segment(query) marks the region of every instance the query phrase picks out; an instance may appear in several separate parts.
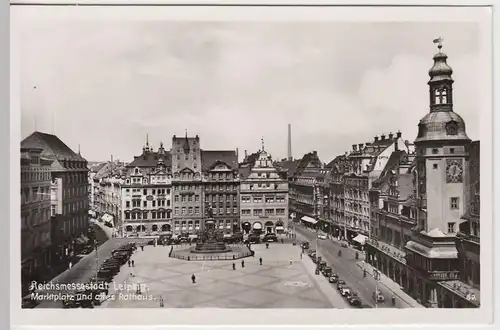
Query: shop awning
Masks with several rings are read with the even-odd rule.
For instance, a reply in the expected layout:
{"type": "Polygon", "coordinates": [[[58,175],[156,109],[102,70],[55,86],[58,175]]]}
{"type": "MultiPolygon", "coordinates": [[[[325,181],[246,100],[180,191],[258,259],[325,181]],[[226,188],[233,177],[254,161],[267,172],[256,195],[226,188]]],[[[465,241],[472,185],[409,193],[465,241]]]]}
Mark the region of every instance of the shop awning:
{"type": "Polygon", "coordinates": [[[111,215],[107,213],[105,213],[101,218],[101,220],[105,222],[109,222],[113,223],[113,218],[115,218],[111,215]]]}
{"type": "Polygon", "coordinates": [[[224,234],[223,237],[226,238],[231,238],[232,236],[232,234],[224,234]]]}
{"type": "Polygon", "coordinates": [[[82,245],[87,243],[89,240],[86,236],[82,235],[80,236],[76,239],[76,241],[78,244],[82,244],[82,245]]]}
{"type": "Polygon", "coordinates": [[[276,226],[276,230],[284,230],[284,227],[282,226],[276,226]]]}
{"type": "Polygon", "coordinates": [[[308,223],[316,224],[318,221],[308,216],[304,216],[300,219],[303,221],[310,222],[308,223]]]}
{"type": "Polygon", "coordinates": [[[364,245],[366,242],[367,237],[363,235],[359,234],[357,236],[353,238],[353,241],[357,242],[362,245],[364,245]]]}
{"type": "Polygon", "coordinates": [[[258,230],[261,229],[262,229],[262,224],[257,222],[258,223],[254,223],[253,228],[258,230]]]}

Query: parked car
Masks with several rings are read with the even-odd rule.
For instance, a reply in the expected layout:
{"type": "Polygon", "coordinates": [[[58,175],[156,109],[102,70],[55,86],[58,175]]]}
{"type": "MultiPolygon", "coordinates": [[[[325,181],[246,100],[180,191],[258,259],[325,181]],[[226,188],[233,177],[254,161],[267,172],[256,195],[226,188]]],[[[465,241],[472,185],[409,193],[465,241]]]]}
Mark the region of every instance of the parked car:
{"type": "Polygon", "coordinates": [[[348,286],[344,286],[339,290],[341,295],[344,297],[348,298],[352,291],[351,288],[347,287],[348,286]]]}
{"type": "Polygon", "coordinates": [[[317,238],[323,240],[327,239],[327,235],[323,233],[321,233],[317,235],[317,238]]]}
{"type": "Polygon", "coordinates": [[[350,296],[347,300],[348,302],[351,306],[360,307],[362,306],[362,303],[359,297],[357,296],[350,296]]]}
{"type": "Polygon", "coordinates": [[[332,272],[332,268],[328,266],[327,266],[323,268],[322,272],[325,277],[329,278],[331,276],[332,272]]]}
{"type": "Polygon", "coordinates": [[[332,274],[329,278],[329,282],[332,283],[337,283],[339,278],[337,274],[332,274]]]}
{"type": "Polygon", "coordinates": [[[257,244],[261,242],[260,235],[256,234],[250,234],[247,238],[244,243],[246,244],[250,243],[255,244],[257,244]]]}
{"type": "Polygon", "coordinates": [[[341,288],[346,285],[346,282],[344,280],[338,279],[337,282],[337,289],[340,290],[340,288],[341,288]]]}
{"type": "Polygon", "coordinates": [[[381,303],[379,302],[383,302],[385,301],[385,297],[384,296],[380,290],[375,290],[377,291],[373,292],[372,296],[375,301],[381,303]]]}
{"type": "Polygon", "coordinates": [[[315,263],[317,263],[317,260],[316,255],[312,255],[314,256],[311,256],[311,260],[315,263]]]}
{"type": "Polygon", "coordinates": [[[277,242],[278,240],[278,238],[276,234],[272,233],[266,233],[264,236],[262,241],[265,242],[277,242]]]}
{"type": "Polygon", "coordinates": [[[311,255],[316,254],[316,250],[309,250],[308,253],[309,256],[313,256],[311,255]]]}

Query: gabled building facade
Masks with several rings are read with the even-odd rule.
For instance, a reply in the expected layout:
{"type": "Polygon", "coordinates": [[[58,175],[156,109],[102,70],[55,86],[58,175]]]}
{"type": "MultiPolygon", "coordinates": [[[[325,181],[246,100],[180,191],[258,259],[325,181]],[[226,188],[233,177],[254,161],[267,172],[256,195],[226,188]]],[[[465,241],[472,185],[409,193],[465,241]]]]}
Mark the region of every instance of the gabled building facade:
{"type": "Polygon", "coordinates": [[[256,232],[259,233],[283,233],[288,227],[288,181],[280,176],[277,169],[274,166],[271,156],[265,151],[264,146],[251,166],[250,166],[248,174],[240,179],[240,193],[241,225],[244,233],[256,232]]]}
{"type": "Polygon", "coordinates": [[[163,144],[160,144],[160,148],[155,153],[147,142],[141,155],[134,157],[134,161],[127,165],[127,174],[123,179],[124,183],[121,183],[121,206],[122,214],[118,226],[121,227],[121,235],[127,236],[136,235],[157,235],[164,233],[171,232],[173,227],[172,220],[172,183],[171,160],[170,153],[164,149],[163,144]]]}
{"type": "Polygon", "coordinates": [[[222,230],[227,234],[239,232],[241,227],[239,214],[240,214],[238,159],[236,151],[208,151],[202,150],[203,188],[204,206],[203,211],[206,221],[212,221],[216,229],[222,230]]]}

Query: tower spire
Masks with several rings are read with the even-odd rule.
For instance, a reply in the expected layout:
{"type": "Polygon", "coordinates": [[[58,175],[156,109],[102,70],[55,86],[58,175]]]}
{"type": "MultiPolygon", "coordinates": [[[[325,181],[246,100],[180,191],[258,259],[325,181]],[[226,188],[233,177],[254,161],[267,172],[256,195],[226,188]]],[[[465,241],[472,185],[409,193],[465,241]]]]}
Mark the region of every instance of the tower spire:
{"type": "Polygon", "coordinates": [[[80,150],[80,144],[78,144],[78,154],[81,155],[80,150]]]}
{"type": "Polygon", "coordinates": [[[264,139],[262,136],[261,140],[262,146],[262,151],[265,151],[264,143],[264,139]]]}
{"type": "Polygon", "coordinates": [[[433,56],[434,63],[433,67],[429,70],[430,81],[428,82],[430,95],[430,112],[447,111],[453,111],[453,87],[452,89],[453,81],[452,76],[453,70],[447,63],[448,56],[442,52],[442,44],[443,38],[440,37],[433,40],[433,42],[438,44],[438,52],[433,56]]]}

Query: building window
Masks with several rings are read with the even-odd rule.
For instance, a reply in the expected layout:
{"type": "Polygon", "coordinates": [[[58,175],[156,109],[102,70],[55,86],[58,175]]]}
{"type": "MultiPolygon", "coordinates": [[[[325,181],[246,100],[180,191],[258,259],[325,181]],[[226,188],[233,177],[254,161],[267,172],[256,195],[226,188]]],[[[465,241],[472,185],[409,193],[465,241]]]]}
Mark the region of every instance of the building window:
{"type": "Polygon", "coordinates": [[[126,201],[126,208],[129,208],[130,206],[130,201],[126,201]]]}
{"type": "Polygon", "coordinates": [[[174,209],[174,215],[179,215],[179,209],[180,208],[176,207],[174,209]]]}
{"type": "Polygon", "coordinates": [[[457,197],[453,197],[451,198],[450,199],[450,208],[453,209],[459,209],[459,198],[457,197]]]}
{"type": "Polygon", "coordinates": [[[276,215],[284,215],[285,213],[285,209],[281,208],[280,209],[276,209],[276,215]]]}
{"type": "Polygon", "coordinates": [[[184,207],[182,207],[182,215],[186,215],[186,208],[184,207]]]}
{"type": "Polygon", "coordinates": [[[185,196],[183,196],[185,195],[181,196],[181,202],[185,202],[186,200],[185,196]]]}
{"type": "Polygon", "coordinates": [[[448,233],[455,233],[455,222],[449,222],[448,225],[448,233]]]}
{"type": "Polygon", "coordinates": [[[188,212],[188,214],[192,215],[193,213],[193,208],[191,207],[189,207],[188,212]]]}
{"type": "Polygon", "coordinates": [[[199,215],[200,213],[200,208],[199,207],[195,207],[195,214],[199,215]]]}
{"type": "Polygon", "coordinates": [[[265,215],[268,216],[273,216],[274,214],[274,209],[266,209],[265,211],[265,215]]]}
{"type": "Polygon", "coordinates": [[[130,213],[126,212],[128,213],[125,213],[125,219],[128,220],[130,219],[130,213]]]}
{"type": "Polygon", "coordinates": [[[199,195],[195,195],[195,202],[199,202],[199,195]]]}
{"type": "Polygon", "coordinates": [[[437,169],[438,168],[438,164],[436,163],[434,164],[433,165],[433,169],[437,169]]]}
{"type": "Polygon", "coordinates": [[[175,196],[174,197],[174,202],[177,202],[175,203],[179,202],[179,196],[177,195],[175,196]]]}
{"type": "Polygon", "coordinates": [[[454,154],[455,152],[455,148],[450,148],[450,154],[454,154]]]}
{"type": "Polygon", "coordinates": [[[251,201],[251,197],[249,196],[242,196],[241,201],[242,199],[242,203],[249,203],[251,201]]]}
{"type": "Polygon", "coordinates": [[[254,209],[253,211],[253,215],[256,216],[262,216],[262,209],[254,209]]]}
{"type": "Polygon", "coordinates": [[[242,209],[241,212],[242,215],[249,215],[251,214],[251,210],[249,209],[242,209]]]}
{"type": "Polygon", "coordinates": [[[254,202],[257,203],[261,203],[262,201],[262,196],[254,196],[253,199],[254,202]]]}
{"type": "Polygon", "coordinates": [[[153,200],[152,203],[152,207],[155,207],[156,205],[156,201],[153,200]]]}
{"type": "Polygon", "coordinates": [[[266,203],[274,203],[274,196],[270,195],[272,196],[267,196],[265,197],[266,203]]]}

